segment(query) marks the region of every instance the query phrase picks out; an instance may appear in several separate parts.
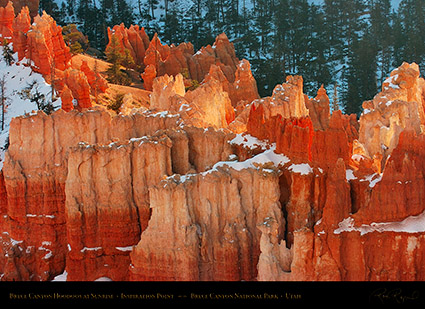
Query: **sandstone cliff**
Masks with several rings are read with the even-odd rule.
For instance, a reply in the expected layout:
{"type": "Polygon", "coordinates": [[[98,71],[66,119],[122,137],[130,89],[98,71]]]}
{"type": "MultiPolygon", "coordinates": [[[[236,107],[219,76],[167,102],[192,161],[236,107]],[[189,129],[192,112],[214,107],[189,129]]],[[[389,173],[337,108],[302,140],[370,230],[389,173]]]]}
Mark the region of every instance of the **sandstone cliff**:
{"type": "Polygon", "coordinates": [[[53,63],[62,99],[62,109],[49,115],[39,112],[14,118],[10,125],[10,143],[0,175],[0,280],[50,280],[66,270],[69,280],[94,280],[100,277],[120,280],[425,280],[424,255],[425,141],[422,130],[425,119],[423,111],[425,85],[415,64],[404,64],[393,72],[374,99],[364,103],[364,111],[358,122],[356,115],[344,115],[340,110],[330,113],[328,97],[324,88],[319,88],[315,99],[303,94],[302,76],[288,76],[286,82],[276,86],[271,97],[259,98],[249,61],[237,59],[232,45],[224,34],[218,36],[213,46],[208,46],[195,53],[190,43],[169,46],[162,44],[156,34],[150,41],[142,28],[117,26],[109,30],[144,68],[145,86],[152,85],[148,109],[133,110],[114,116],[102,107],[91,107],[91,98],[109,85],[85,62],[73,63],[60,35],[60,29],[48,15],[33,17],[38,23],[31,25],[29,10],[24,8],[16,18],[8,18],[13,8],[10,3],[0,14],[1,32],[11,36],[19,57],[28,57],[34,62],[34,68],[48,77],[53,63]]]}
{"type": "Polygon", "coordinates": [[[114,139],[123,140],[152,133],[159,129],[165,129],[176,126],[176,117],[159,117],[148,113],[135,116],[111,118],[110,114],[102,110],[80,113],[75,111],[67,113],[60,110],[49,116],[41,112],[33,116],[20,117],[12,120],[10,131],[10,139],[11,145],[8,150],[3,167],[4,183],[7,193],[7,204],[6,219],[2,228],[9,240],[5,241],[12,247],[21,247],[23,251],[15,249],[17,255],[10,255],[9,263],[18,269],[14,274],[7,275],[4,279],[33,280],[45,280],[64,270],[67,247],[65,203],[65,185],[68,173],[68,159],[72,148],[82,141],[92,144],[101,143],[109,143],[114,139]],[[31,260],[35,262],[30,264],[21,261],[31,260]],[[43,242],[51,244],[43,247],[43,242]],[[120,131],[116,128],[128,128],[120,131]],[[107,130],[97,130],[102,127],[107,130]]]}
{"type": "Polygon", "coordinates": [[[132,253],[131,279],[138,280],[254,280],[257,275],[256,265],[259,254],[259,225],[267,225],[271,222],[283,228],[283,219],[279,202],[279,186],[277,172],[265,172],[249,169],[238,171],[230,169],[220,169],[201,174],[171,177],[150,189],[152,215],[147,229],[142,235],[139,243],[132,253]],[[257,190],[261,188],[267,188],[267,190],[257,190]],[[167,239],[174,239],[170,243],[167,239]]]}

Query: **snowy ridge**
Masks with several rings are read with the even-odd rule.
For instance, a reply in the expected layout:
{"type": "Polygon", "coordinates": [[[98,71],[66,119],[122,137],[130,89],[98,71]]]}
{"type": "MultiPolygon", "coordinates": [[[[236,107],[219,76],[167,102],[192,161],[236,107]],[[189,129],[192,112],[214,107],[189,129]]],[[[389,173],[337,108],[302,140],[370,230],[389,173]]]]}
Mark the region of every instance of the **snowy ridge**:
{"type": "MultiPolygon", "coordinates": [[[[33,71],[30,67],[23,65],[27,63],[27,59],[24,59],[18,63],[17,54],[13,54],[14,61],[9,67],[2,56],[4,47],[0,46],[0,80],[4,75],[5,83],[5,92],[6,104],[4,122],[4,129],[1,131],[1,107],[0,110],[0,170],[2,169],[4,160],[5,146],[7,142],[9,134],[10,123],[13,118],[37,110],[36,104],[28,99],[22,97],[21,92],[33,82],[37,83],[39,92],[44,95],[47,101],[51,101],[51,87],[45,80],[41,74],[33,72],[33,71]]],[[[55,108],[61,107],[61,99],[57,99],[54,103],[55,108]]],[[[12,42],[8,46],[13,49],[12,42]]]]}

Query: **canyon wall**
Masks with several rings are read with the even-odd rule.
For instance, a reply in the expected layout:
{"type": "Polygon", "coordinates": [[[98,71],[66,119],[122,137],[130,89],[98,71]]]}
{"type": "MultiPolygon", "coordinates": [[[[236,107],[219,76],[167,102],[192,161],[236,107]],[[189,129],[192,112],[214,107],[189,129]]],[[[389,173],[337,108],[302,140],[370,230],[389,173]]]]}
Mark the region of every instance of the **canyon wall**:
{"type": "MultiPolygon", "coordinates": [[[[29,64],[48,79],[54,63],[63,105],[62,109],[48,115],[41,112],[15,117],[10,123],[9,144],[0,177],[0,280],[49,280],[66,271],[68,280],[95,280],[103,276],[115,280],[377,280],[424,280],[425,140],[423,136],[425,83],[416,64],[404,64],[393,71],[373,100],[364,102],[361,118],[338,111],[330,112],[329,99],[324,88],[319,88],[315,99],[304,95],[302,76],[288,76],[285,83],[277,85],[270,97],[259,98],[248,60],[237,60],[234,49],[225,34],[220,34],[214,43],[195,53],[190,43],[169,46],[162,44],[156,34],[150,41],[143,28],[118,26],[109,30],[144,70],[145,87],[151,86],[149,108],[112,116],[103,107],[92,107],[91,98],[97,91],[99,77],[85,62],[74,64],[60,34],[61,30],[49,15],[33,16],[36,23],[31,25],[30,11],[25,8],[12,19],[13,5],[0,8],[0,33],[11,37],[19,57],[33,60],[29,64]],[[73,99],[79,101],[74,111],[73,99]]],[[[109,85],[103,81],[102,92],[109,85]]]]}

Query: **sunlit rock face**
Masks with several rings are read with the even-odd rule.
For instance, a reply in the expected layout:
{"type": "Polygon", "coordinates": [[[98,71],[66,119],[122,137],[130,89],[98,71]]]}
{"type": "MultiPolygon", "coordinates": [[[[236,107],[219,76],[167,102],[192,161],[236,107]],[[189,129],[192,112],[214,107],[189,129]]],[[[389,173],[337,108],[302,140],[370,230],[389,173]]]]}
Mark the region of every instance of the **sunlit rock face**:
{"type": "Polygon", "coordinates": [[[412,129],[418,134],[422,133],[425,122],[424,106],[425,102],[425,82],[423,78],[419,77],[419,67],[414,63],[412,64],[404,63],[391,73],[390,77],[385,80],[382,86],[382,91],[375,96],[373,100],[364,102],[363,105],[364,111],[360,118],[360,132],[359,141],[365,148],[365,155],[370,158],[377,157],[382,157],[384,163],[397,145],[400,133],[405,129],[412,129]]]}

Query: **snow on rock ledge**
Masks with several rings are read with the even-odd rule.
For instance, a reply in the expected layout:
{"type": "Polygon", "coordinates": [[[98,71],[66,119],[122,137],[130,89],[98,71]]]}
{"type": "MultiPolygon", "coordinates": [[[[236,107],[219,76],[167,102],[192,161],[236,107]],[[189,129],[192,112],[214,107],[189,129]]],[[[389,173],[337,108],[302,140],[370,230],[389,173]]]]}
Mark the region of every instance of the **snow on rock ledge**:
{"type": "Polygon", "coordinates": [[[386,232],[393,231],[391,232],[414,233],[418,233],[425,232],[425,210],[423,213],[417,216],[410,216],[402,221],[398,222],[384,222],[376,223],[374,222],[368,225],[364,224],[358,227],[355,227],[355,221],[353,218],[349,217],[345,219],[338,224],[338,228],[334,230],[334,234],[339,234],[343,232],[348,232],[357,231],[362,235],[373,232],[386,232]]]}

